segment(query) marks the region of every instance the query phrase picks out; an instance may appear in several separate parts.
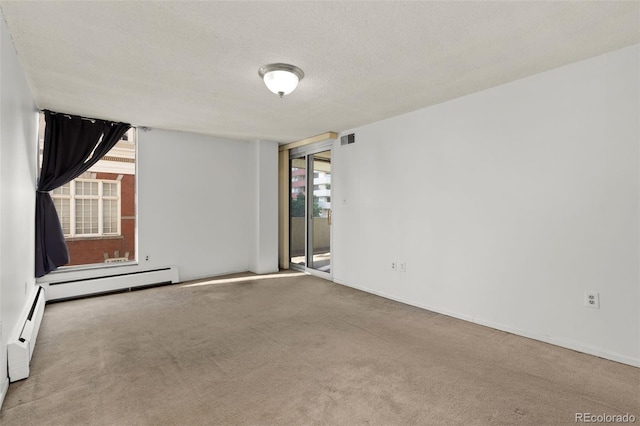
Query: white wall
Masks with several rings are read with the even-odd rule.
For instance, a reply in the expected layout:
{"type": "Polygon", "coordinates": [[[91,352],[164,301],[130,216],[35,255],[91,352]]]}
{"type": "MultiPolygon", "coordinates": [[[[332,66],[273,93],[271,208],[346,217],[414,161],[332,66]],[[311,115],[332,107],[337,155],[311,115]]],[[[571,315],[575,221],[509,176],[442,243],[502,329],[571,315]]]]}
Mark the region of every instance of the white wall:
{"type": "Polygon", "coordinates": [[[249,243],[252,236],[247,224],[254,216],[255,203],[252,177],[255,173],[251,167],[253,152],[249,143],[224,140],[200,135],[151,129],[138,132],[138,150],[139,260],[142,267],[155,266],[178,265],[182,281],[215,275],[248,270],[249,243]]]}
{"type": "Polygon", "coordinates": [[[640,365],[639,192],[640,91],[639,46],[633,46],[425,109],[355,129],[356,144],[335,147],[333,184],[334,234],[334,278],[338,282],[446,314],[638,366],[640,365]],[[600,292],[601,309],[584,307],[584,290],[600,292]],[[391,272],[391,261],[407,261],[407,272],[391,272]]]}
{"type": "Polygon", "coordinates": [[[34,255],[35,247],[34,238],[35,206],[37,123],[37,113],[33,98],[15,51],[3,17],[0,14],[0,227],[0,322],[1,326],[0,353],[0,405],[4,396],[2,393],[7,383],[7,367],[6,348],[9,337],[13,337],[18,325],[18,318],[26,307],[28,299],[34,291],[34,255]]]}
{"type": "Polygon", "coordinates": [[[278,192],[278,146],[277,142],[261,140],[263,141],[254,141],[250,143],[253,159],[252,169],[254,173],[252,177],[252,185],[254,189],[254,200],[252,226],[253,241],[250,242],[249,263],[249,270],[260,274],[277,272],[279,268],[278,263],[278,192]]]}

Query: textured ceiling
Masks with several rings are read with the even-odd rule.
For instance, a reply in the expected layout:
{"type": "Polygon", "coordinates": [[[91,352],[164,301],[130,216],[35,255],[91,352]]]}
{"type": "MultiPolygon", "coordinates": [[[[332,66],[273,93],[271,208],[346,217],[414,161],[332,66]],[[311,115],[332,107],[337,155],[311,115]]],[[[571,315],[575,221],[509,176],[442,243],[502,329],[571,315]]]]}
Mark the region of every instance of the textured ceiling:
{"type": "Polygon", "coordinates": [[[338,132],[462,96],[599,54],[640,42],[640,2],[515,2],[325,2],[243,2],[43,1],[1,1],[0,5],[39,108],[128,122],[149,127],[188,131],[241,140],[264,139],[289,142],[332,130],[338,132]],[[296,91],[282,99],[268,91],[256,73],[260,66],[274,62],[293,63],[306,73],[296,91]]]}

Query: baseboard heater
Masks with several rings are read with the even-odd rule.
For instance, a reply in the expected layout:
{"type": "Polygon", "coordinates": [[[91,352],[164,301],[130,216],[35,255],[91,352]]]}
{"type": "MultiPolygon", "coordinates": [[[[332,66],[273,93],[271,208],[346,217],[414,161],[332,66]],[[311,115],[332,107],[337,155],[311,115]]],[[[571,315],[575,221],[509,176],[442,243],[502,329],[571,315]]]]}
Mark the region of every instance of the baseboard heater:
{"type": "Polygon", "coordinates": [[[178,267],[165,267],[151,270],[124,272],[105,276],[46,282],[40,282],[17,338],[10,339],[7,345],[8,376],[11,383],[28,377],[31,358],[33,354],[39,329],[44,313],[45,304],[50,301],[69,299],[138,288],[142,288],[167,283],[179,283],[178,267]]]}
{"type": "Polygon", "coordinates": [[[8,365],[8,374],[11,383],[29,377],[29,368],[41,322],[44,314],[44,307],[46,303],[44,289],[39,286],[36,292],[26,319],[23,324],[19,335],[16,340],[10,340],[7,345],[8,365]]]}
{"type": "Polygon", "coordinates": [[[49,302],[115,292],[147,287],[170,283],[179,283],[178,267],[170,266],[149,270],[124,272],[95,277],[81,278],[47,282],[40,282],[46,290],[47,298],[49,302]]]}

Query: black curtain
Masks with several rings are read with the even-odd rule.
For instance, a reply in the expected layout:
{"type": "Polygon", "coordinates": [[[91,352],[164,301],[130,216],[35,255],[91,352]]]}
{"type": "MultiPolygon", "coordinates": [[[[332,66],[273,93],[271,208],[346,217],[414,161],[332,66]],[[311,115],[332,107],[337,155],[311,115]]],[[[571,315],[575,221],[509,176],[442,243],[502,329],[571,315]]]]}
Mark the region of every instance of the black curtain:
{"type": "Polygon", "coordinates": [[[131,126],[125,123],[117,123],[95,119],[88,119],[77,116],[44,111],[46,124],[45,129],[42,167],[37,187],[36,200],[36,227],[35,231],[36,243],[35,276],[40,277],[69,262],[69,255],[58,215],[49,192],[71,181],[86,171],[105,155],[121,138],[131,126]]]}

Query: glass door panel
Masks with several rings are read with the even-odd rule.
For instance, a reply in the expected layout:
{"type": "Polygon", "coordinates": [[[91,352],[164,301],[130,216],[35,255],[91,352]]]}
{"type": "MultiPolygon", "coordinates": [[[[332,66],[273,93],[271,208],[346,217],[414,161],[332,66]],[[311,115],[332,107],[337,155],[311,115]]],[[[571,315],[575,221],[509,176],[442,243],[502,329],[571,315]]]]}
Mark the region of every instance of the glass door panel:
{"type": "Polygon", "coordinates": [[[290,159],[290,261],[291,265],[305,267],[306,263],[306,202],[307,180],[307,160],[305,156],[301,158],[290,159]]]}
{"type": "Polygon", "coordinates": [[[312,186],[309,191],[313,193],[312,202],[312,206],[309,206],[308,237],[309,244],[308,251],[309,255],[308,264],[309,267],[322,272],[330,273],[331,261],[331,151],[329,150],[309,155],[309,165],[313,172],[312,186]]]}

